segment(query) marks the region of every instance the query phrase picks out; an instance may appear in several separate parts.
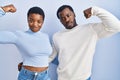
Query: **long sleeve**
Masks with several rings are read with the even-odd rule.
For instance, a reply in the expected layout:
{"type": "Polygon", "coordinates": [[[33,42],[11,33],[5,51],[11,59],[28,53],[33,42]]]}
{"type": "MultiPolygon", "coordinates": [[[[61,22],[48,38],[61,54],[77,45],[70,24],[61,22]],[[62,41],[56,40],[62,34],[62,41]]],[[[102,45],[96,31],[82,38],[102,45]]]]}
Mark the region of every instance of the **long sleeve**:
{"type": "Polygon", "coordinates": [[[53,61],[57,55],[57,52],[55,48],[54,43],[53,45],[52,43],[53,51],[49,58],[49,63],[53,61]]]}
{"type": "Polygon", "coordinates": [[[99,39],[100,38],[108,36],[112,36],[111,35],[120,31],[120,23],[118,19],[109,12],[101,8],[97,7],[92,7],[92,13],[95,17],[96,16],[101,19],[101,21],[103,22],[99,23],[92,24],[92,27],[98,35],[99,39]]]}
{"type": "Polygon", "coordinates": [[[5,15],[5,14],[4,10],[0,7],[0,17],[4,15],[5,15]]]}
{"type": "Polygon", "coordinates": [[[16,35],[12,32],[8,31],[0,31],[0,44],[14,44],[17,39],[16,35]]]}

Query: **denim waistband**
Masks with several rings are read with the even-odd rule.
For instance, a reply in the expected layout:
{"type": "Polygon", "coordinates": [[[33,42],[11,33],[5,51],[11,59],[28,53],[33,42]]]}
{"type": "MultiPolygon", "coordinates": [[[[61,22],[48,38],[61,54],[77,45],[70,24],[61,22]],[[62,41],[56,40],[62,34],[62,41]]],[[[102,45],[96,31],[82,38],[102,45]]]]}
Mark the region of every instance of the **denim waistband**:
{"type": "Polygon", "coordinates": [[[48,72],[48,69],[44,71],[40,72],[35,72],[28,70],[23,67],[22,66],[21,72],[26,74],[33,75],[40,75],[44,74],[48,72]]]}

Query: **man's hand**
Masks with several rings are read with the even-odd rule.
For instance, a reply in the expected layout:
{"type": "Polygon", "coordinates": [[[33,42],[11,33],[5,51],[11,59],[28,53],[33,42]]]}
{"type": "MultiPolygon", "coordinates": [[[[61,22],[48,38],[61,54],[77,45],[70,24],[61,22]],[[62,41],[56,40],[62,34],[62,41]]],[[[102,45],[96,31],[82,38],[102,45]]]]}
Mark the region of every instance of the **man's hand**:
{"type": "Polygon", "coordinates": [[[11,5],[8,5],[1,7],[5,12],[12,12],[12,13],[16,12],[16,9],[13,4],[9,4],[11,5]]]}
{"type": "Polygon", "coordinates": [[[20,71],[22,67],[23,63],[24,62],[22,62],[18,64],[18,71],[20,71]]]}
{"type": "Polygon", "coordinates": [[[89,8],[83,11],[84,13],[85,18],[86,16],[86,19],[91,17],[92,14],[91,11],[92,8],[89,8]]]}

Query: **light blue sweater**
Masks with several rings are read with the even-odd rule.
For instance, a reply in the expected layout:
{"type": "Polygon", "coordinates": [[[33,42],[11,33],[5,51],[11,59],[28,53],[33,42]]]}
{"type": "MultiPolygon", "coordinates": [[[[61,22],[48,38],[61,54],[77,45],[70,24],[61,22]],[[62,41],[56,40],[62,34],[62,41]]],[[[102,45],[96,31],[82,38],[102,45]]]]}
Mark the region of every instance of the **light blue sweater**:
{"type": "Polygon", "coordinates": [[[0,17],[4,15],[5,15],[5,14],[4,10],[0,7],[0,17]]]}
{"type": "Polygon", "coordinates": [[[48,35],[39,31],[37,32],[33,32],[30,30],[26,31],[13,31],[15,32],[9,31],[0,31],[0,44],[12,44],[16,45],[20,52],[23,58],[23,65],[38,67],[44,67],[48,66],[48,60],[49,56],[52,52],[52,47],[51,47],[48,35]]]}

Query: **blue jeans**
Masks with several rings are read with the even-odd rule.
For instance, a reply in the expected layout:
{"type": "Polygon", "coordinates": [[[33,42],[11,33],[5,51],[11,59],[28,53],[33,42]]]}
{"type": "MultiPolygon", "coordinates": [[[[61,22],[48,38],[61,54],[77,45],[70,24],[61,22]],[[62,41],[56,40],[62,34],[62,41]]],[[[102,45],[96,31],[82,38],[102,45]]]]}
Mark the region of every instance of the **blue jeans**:
{"type": "Polygon", "coordinates": [[[91,80],[90,76],[87,80],[91,80]]]}
{"type": "Polygon", "coordinates": [[[48,70],[46,70],[42,72],[33,72],[22,67],[21,71],[20,71],[18,76],[18,80],[50,80],[50,78],[48,74],[48,70]]]}

